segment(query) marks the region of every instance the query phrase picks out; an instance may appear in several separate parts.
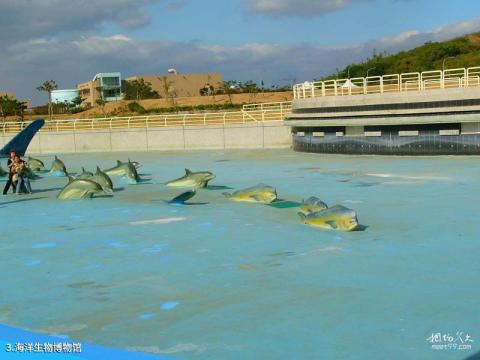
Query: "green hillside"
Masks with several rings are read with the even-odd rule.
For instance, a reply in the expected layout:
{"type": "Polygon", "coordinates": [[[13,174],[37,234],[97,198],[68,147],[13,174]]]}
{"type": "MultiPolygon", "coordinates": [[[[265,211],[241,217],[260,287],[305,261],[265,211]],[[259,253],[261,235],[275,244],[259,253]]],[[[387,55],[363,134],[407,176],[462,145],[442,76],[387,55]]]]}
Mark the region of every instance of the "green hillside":
{"type": "Polygon", "coordinates": [[[350,78],[361,77],[365,77],[369,68],[369,76],[378,76],[387,74],[391,74],[411,72],[421,72],[431,70],[441,70],[445,59],[445,68],[462,68],[480,66],[480,33],[476,33],[443,42],[428,42],[421,46],[408,51],[402,51],[394,55],[376,54],[362,63],[352,64],[341,70],[336,74],[326,77],[322,80],[338,78],[347,78],[348,68],[350,68],[350,78]]]}

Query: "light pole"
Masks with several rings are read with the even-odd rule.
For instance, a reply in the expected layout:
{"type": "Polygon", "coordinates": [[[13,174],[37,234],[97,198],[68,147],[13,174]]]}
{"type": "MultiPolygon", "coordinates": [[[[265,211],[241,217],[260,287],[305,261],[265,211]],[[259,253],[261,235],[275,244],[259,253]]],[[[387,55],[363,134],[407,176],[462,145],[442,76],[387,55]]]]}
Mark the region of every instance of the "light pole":
{"type": "Polygon", "coordinates": [[[446,71],[445,70],[445,64],[448,59],[454,58],[454,56],[447,56],[449,57],[445,57],[443,60],[442,65],[442,72],[446,71]]]}
{"type": "Polygon", "coordinates": [[[452,56],[448,56],[443,59],[442,66],[441,84],[442,88],[446,87],[445,86],[445,64],[448,59],[455,58],[452,56]]]}

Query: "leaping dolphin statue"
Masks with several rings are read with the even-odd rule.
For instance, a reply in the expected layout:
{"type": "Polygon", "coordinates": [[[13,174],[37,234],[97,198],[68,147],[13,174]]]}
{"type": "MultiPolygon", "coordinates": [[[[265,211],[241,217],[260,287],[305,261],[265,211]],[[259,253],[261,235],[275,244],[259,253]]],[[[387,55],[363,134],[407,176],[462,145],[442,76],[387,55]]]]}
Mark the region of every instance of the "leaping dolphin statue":
{"type": "Polygon", "coordinates": [[[129,157],[128,159],[128,162],[131,162],[137,170],[139,167],[140,169],[141,165],[139,162],[135,161],[131,161],[129,157]]]}
{"type": "Polygon", "coordinates": [[[0,163],[0,177],[3,177],[7,175],[9,173],[7,172],[2,168],[1,164],[0,163]]]}
{"type": "Polygon", "coordinates": [[[96,172],[89,178],[92,180],[96,182],[101,186],[104,191],[105,192],[110,194],[113,193],[113,184],[110,178],[105,172],[101,171],[99,167],[97,165],[96,172]]]}
{"type": "Polygon", "coordinates": [[[119,176],[124,177],[137,184],[140,180],[139,176],[133,163],[129,161],[127,162],[122,162],[118,160],[117,159],[117,164],[115,167],[108,169],[104,170],[103,172],[109,176],[119,176]]]}
{"type": "Polygon", "coordinates": [[[68,176],[65,165],[62,160],[60,160],[55,154],[55,157],[51,167],[50,172],[53,176],[68,176]]]}
{"type": "Polygon", "coordinates": [[[27,149],[31,141],[37,132],[42,128],[45,123],[44,119],[37,119],[32,122],[28,125],[9,141],[0,151],[0,158],[4,158],[9,156],[9,151],[15,151],[16,154],[20,156],[24,156],[27,149]]]}
{"type": "Polygon", "coordinates": [[[41,160],[33,158],[29,156],[28,155],[27,161],[28,165],[33,171],[37,171],[43,169],[45,166],[43,162],[41,160]]]}
{"type": "Polygon", "coordinates": [[[63,188],[57,196],[58,199],[62,200],[85,199],[93,196],[93,194],[99,193],[103,192],[102,188],[99,184],[92,180],[86,179],[76,179],[72,177],[69,177],[69,181],[67,185],[63,188]]]}
{"type": "Polygon", "coordinates": [[[199,172],[193,172],[188,169],[185,169],[185,174],[184,176],[174,180],[172,180],[166,183],[166,186],[171,187],[180,187],[201,188],[205,188],[208,184],[209,181],[215,178],[215,175],[211,172],[207,171],[199,172]]]}
{"type": "Polygon", "coordinates": [[[25,167],[25,175],[29,178],[27,179],[33,180],[41,178],[30,168],[31,167],[27,167],[29,166],[25,167]]]}
{"type": "Polygon", "coordinates": [[[93,175],[93,173],[85,170],[83,166],[82,168],[82,173],[81,173],[75,178],[80,179],[90,179],[93,175]]]}

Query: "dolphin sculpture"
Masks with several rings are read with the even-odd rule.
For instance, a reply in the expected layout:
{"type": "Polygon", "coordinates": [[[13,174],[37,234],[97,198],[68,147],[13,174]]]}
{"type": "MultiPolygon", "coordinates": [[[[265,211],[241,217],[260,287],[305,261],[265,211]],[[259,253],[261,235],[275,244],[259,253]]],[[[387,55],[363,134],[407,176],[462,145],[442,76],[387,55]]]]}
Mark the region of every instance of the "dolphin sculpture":
{"type": "Polygon", "coordinates": [[[86,179],[76,179],[72,177],[69,177],[69,181],[67,185],[63,188],[57,196],[58,199],[62,200],[83,199],[91,197],[95,194],[103,192],[102,188],[99,184],[92,180],[86,179]]]}
{"type": "Polygon", "coordinates": [[[50,173],[55,176],[68,176],[68,174],[65,165],[62,160],[61,160],[55,155],[54,161],[52,163],[51,170],[50,168],[50,173]]]}
{"type": "Polygon", "coordinates": [[[131,162],[137,170],[139,167],[140,169],[141,165],[139,162],[135,161],[131,161],[129,157],[128,159],[128,162],[131,162]]]}
{"type": "Polygon", "coordinates": [[[30,169],[34,171],[37,171],[42,169],[46,167],[45,166],[43,162],[41,160],[33,158],[29,156],[27,159],[27,162],[30,169]]]}
{"type": "Polygon", "coordinates": [[[37,132],[42,128],[45,123],[44,119],[37,119],[32,122],[28,125],[9,141],[0,151],[0,158],[8,157],[10,151],[13,151],[20,156],[24,156],[27,149],[31,141],[37,132]]]}
{"type": "Polygon", "coordinates": [[[353,210],[340,205],[336,205],[332,207],[318,212],[309,213],[308,216],[302,212],[297,213],[305,224],[330,230],[352,231],[357,229],[359,226],[356,212],[353,210]]]}
{"type": "Polygon", "coordinates": [[[132,162],[122,162],[118,160],[117,159],[117,164],[114,168],[107,169],[103,172],[109,176],[119,176],[124,177],[135,183],[139,182],[140,179],[137,172],[135,167],[132,162]]]}
{"type": "Polygon", "coordinates": [[[9,173],[3,169],[0,163],[0,177],[4,177],[9,173]]]}
{"type": "Polygon", "coordinates": [[[326,204],[322,201],[316,197],[311,197],[305,200],[303,200],[299,210],[305,215],[306,215],[324,210],[328,208],[327,204],[326,204]]]}
{"type": "Polygon", "coordinates": [[[110,194],[113,193],[113,184],[110,178],[105,172],[101,171],[99,167],[97,165],[96,171],[90,178],[90,180],[92,180],[99,184],[102,187],[103,191],[110,194]]]}
{"type": "Polygon", "coordinates": [[[93,175],[93,173],[91,172],[86,171],[83,166],[82,168],[82,173],[81,173],[75,178],[80,179],[90,179],[93,175]]]}
{"type": "Polygon", "coordinates": [[[177,196],[168,202],[170,204],[181,205],[185,204],[185,202],[192,198],[194,195],[195,197],[196,191],[194,190],[189,190],[177,196]]]}
{"type": "Polygon", "coordinates": [[[277,196],[276,189],[268,185],[263,184],[259,184],[252,187],[237,191],[233,192],[232,194],[228,193],[224,193],[222,194],[231,200],[241,202],[256,202],[260,203],[269,204],[276,200],[277,196]]]}
{"type": "Polygon", "coordinates": [[[212,173],[207,171],[201,172],[193,172],[188,169],[185,169],[185,175],[177,179],[172,180],[164,184],[169,187],[184,187],[199,188],[203,188],[207,186],[209,181],[215,178],[215,175],[212,173]]]}
{"type": "Polygon", "coordinates": [[[28,166],[26,166],[24,172],[25,170],[25,175],[31,180],[39,179],[40,177],[28,166]]]}

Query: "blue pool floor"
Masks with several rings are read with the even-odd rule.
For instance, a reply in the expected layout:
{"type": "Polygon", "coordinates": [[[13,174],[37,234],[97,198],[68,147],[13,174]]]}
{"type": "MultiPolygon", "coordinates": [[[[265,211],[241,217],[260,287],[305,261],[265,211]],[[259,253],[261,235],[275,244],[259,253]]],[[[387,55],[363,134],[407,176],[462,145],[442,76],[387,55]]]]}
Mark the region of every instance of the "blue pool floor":
{"type": "MultiPolygon", "coordinates": [[[[60,155],[71,172],[114,166],[116,159],[140,161],[143,183],[130,186],[114,178],[115,195],[80,201],[59,201],[55,197],[67,180],[46,175],[33,182],[34,195],[10,195],[0,198],[0,271],[4,276],[0,293],[0,323],[15,328],[103,347],[159,357],[187,359],[463,359],[479,350],[478,276],[480,172],[479,157],[397,157],[302,154],[286,150],[120,153],[60,155]],[[302,225],[295,209],[231,202],[221,194],[223,186],[238,190],[262,182],[276,187],[280,197],[294,202],[315,195],[331,206],[338,203],[356,210],[365,231],[348,233],[321,230],[302,225]],[[210,184],[220,187],[198,191],[191,206],[172,206],[164,202],[180,192],[165,187],[164,182],[184,175],[184,169],[213,171],[217,176],[210,184]],[[474,341],[470,350],[434,350],[428,339],[433,333],[451,334],[469,334],[474,341]]],[[[11,328],[1,328],[0,339],[5,343],[11,328]]],[[[54,156],[39,156],[49,165],[54,156]]],[[[84,358],[99,358],[85,353],[84,358]]]]}

